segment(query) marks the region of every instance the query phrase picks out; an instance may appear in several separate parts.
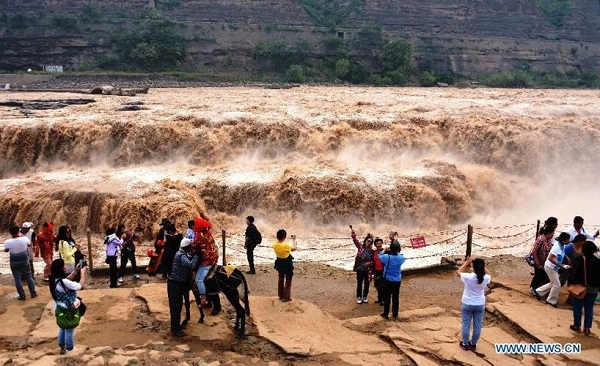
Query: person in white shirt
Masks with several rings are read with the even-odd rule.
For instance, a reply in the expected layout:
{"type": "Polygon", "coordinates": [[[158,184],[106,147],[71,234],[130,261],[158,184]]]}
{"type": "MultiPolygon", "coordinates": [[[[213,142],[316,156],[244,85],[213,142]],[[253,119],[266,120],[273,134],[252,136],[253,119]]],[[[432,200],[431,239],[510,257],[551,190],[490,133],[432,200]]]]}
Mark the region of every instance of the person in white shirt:
{"type": "Polygon", "coordinates": [[[5,241],[5,252],[10,252],[10,265],[18,295],[17,299],[23,301],[27,298],[23,288],[22,281],[23,276],[27,282],[31,298],[38,297],[32,275],[28,254],[28,246],[31,244],[28,238],[20,235],[19,227],[12,225],[9,229],[12,238],[5,241]]]}
{"type": "MultiPolygon", "coordinates": [[[[85,307],[77,295],[77,291],[84,289],[86,278],[86,265],[84,259],[77,264],[72,272],[67,276],[67,267],[63,259],[57,259],[52,262],[49,284],[51,295],[55,302],[55,312],[57,306],[66,309],[72,309],[79,308],[80,313],[83,317],[85,307]],[[75,283],[74,279],[80,273],[80,281],[75,283]]],[[[74,328],[64,329],[59,327],[58,338],[58,344],[60,348],[60,354],[63,355],[68,351],[72,351],[74,347],[74,328]]]]}
{"type": "Polygon", "coordinates": [[[485,310],[485,289],[491,280],[491,276],[485,266],[485,262],[481,258],[473,259],[468,256],[464,263],[456,272],[465,286],[462,297],[462,303],[461,310],[462,314],[461,341],[458,345],[464,350],[476,350],[476,345],[479,338],[480,338],[485,310]],[[472,264],[474,273],[467,273],[464,271],[472,264]],[[469,341],[469,335],[472,321],[473,325],[473,331],[471,339],[469,341]]]}
{"type": "Polygon", "coordinates": [[[539,302],[543,296],[548,295],[546,302],[547,304],[557,308],[558,297],[561,286],[560,277],[558,272],[560,268],[568,270],[571,266],[563,263],[563,259],[570,263],[570,259],[565,256],[565,246],[568,242],[569,239],[565,238],[564,240],[560,240],[555,243],[549,253],[544,265],[544,269],[549,278],[550,282],[534,290],[534,293],[539,302]]]}
{"type": "Polygon", "coordinates": [[[31,269],[32,276],[35,276],[34,266],[33,264],[35,253],[39,251],[37,248],[37,241],[36,232],[32,229],[33,223],[29,222],[23,222],[20,233],[21,232],[22,236],[27,237],[30,242],[28,248],[28,256],[31,269]]]}
{"type": "Polygon", "coordinates": [[[567,232],[570,236],[572,242],[576,235],[582,234],[586,236],[588,240],[593,242],[600,234],[598,230],[593,234],[589,232],[583,228],[584,219],[580,216],[575,216],[573,220],[573,227],[568,230],[567,232]]]}

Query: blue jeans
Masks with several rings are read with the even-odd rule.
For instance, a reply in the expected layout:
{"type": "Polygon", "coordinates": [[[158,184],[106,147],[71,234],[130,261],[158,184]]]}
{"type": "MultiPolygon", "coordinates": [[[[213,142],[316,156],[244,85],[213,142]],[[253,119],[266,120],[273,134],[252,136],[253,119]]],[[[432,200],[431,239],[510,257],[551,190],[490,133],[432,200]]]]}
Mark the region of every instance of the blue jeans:
{"type": "Polygon", "coordinates": [[[206,293],[206,288],[204,282],[204,281],[207,276],[209,271],[212,266],[213,265],[209,265],[207,266],[200,266],[198,269],[195,280],[198,290],[201,295],[205,295],[206,293]]]}
{"type": "Polygon", "coordinates": [[[68,350],[72,350],[74,346],[74,329],[76,328],[68,329],[59,328],[58,339],[58,343],[59,347],[63,348],[64,347],[68,350]]]}
{"type": "Polygon", "coordinates": [[[470,343],[475,346],[479,338],[480,338],[484,315],[485,305],[467,305],[463,303],[462,304],[461,310],[462,314],[462,341],[464,345],[468,344],[469,340],[469,335],[471,326],[471,322],[473,322],[473,334],[470,343]]]}
{"type": "Polygon", "coordinates": [[[10,263],[11,272],[12,272],[15,284],[19,297],[23,299],[26,297],[22,282],[22,277],[25,276],[30,294],[33,297],[37,295],[34,282],[32,277],[30,263],[25,255],[25,260],[15,261],[11,260],[10,263]]]}
{"type": "Polygon", "coordinates": [[[591,328],[592,324],[593,316],[593,311],[594,303],[598,292],[590,293],[588,286],[588,292],[584,298],[585,299],[581,299],[573,298],[573,313],[574,321],[573,325],[576,327],[580,327],[581,323],[582,307],[584,312],[584,328],[591,328]]]}

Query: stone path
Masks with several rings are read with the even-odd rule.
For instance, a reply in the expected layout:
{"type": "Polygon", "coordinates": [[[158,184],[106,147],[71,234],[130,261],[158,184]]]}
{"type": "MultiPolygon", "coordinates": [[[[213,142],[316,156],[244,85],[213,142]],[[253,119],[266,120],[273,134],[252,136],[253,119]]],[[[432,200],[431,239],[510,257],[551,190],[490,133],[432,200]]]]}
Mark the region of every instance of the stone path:
{"type": "MultiPolygon", "coordinates": [[[[376,315],[342,321],[324,312],[313,304],[300,300],[284,303],[273,297],[250,297],[252,314],[250,319],[252,336],[278,346],[283,352],[279,361],[284,363],[313,365],[325,362],[338,365],[409,364],[426,366],[444,364],[487,365],[597,365],[600,359],[600,342],[598,338],[598,306],[592,336],[588,337],[574,333],[567,328],[572,321],[572,311],[564,305],[555,310],[528,294],[528,283],[496,282],[487,297],[486,316],[482,337],[475,352],[461,350],[458,346],[460,338],[460,310],[448,311],[438,307],[401,312],[398,320],[385,320],[376,315]],[[582,353],[547,355],[520,354],[512,355],[496,353],[495,343],[581,343],[582,353]]],[[[12,299],[14,288],[0,285],[0,295],[4,300],[0,306],[0,338],[4,346],[0,353],[0,364],[29,365],[80,364],[93,366],[108,365],[158,364],[183,366],[190,365],[248,364],[274,366],[279,362],[234,352],[214,352],[206,349],[207,342],[250,342],[235,340],[227,314],[207,318],[207,324],[197,324],[198,309],[193,309],[192,322],[186,331],[190,335],[181,341],[166,337],[169,312],[164,283],[142,285],[138,288],[102,289],[87,289],[80,293],[88,306],[88,312],[77,329],[75,350],[62,357],[57,354],[56,337],[57,330],[49,296],[41,291],[39,297],[22,302],[12,299]],[[160,340],[147,340],[152,333],[136,331],[142,315],[159,325],[155,333],[160,340]],[[135,342],[112,347],[108,338],[105,346],[98,338],[131,334],[135,342]]]]}

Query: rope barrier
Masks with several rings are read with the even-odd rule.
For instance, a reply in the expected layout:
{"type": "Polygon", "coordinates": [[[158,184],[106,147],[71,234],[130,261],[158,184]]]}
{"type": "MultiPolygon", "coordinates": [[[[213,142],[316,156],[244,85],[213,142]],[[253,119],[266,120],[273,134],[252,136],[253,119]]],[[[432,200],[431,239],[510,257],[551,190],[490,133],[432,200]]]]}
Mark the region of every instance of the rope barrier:
{"type": "MultiPolygon", "coordinates": [[[[402,249],[409,249],[408,253],[404,252],[408,259],[415,260],[440,256],[445,256],[464,249],[466,244],[465,240],[467,235],[467,229],[450,230],[428,233],[419,233],[400,237],[402,249]],[[450,236],[450,237],[426,244],[423,248],[413,248],[408,240],[413,237],[450,236]],[[451,245],[455,242],[460,238],[460,243],[449,248],[430,248],[435,246],[451,245]]],[[[473,234],[478,241],[473,241],[471,245],[484,250],[502,250],[515,248],[534,241],[534,236],[529,234],[536,229],[537,224],[524,224],[488,227],[480,227],[474,228],[473,234]],[[520,237],[527,235],[524,240],[514,243],[503,245],[491,245],[480,240],[501,240],[520,237]],[[496,235],[484,233],[486,231],[499,231],[516,228],[527,228],[514,234],[496,235]]],[[[296,251],[301,255],[305,253],[325,252],[324,256],[338,252],[334,258],[322,258],[298,259],[297,262],[324,262],[347,261],[353,260],[356,256],[356,248],[350,237],[323,237],[308,236],[296,238],[300,240],[300,248],[296,251]],[[338,240],[343,242],[323,245],[322,241],[338,240]],[[317,241],[315,245],[309,247],[302,245],[317,241]]],[[[242,244],[227,245],[227,255],[245,256],[246,252],[242,244]]],[[[274,256],[259,255],[255,250],[254,258],[270,261],[274,260],[274,256]]],[[[600,224],[592,225],[588,224],[584,226],[590,231],[596,231],[600,224]]],[[[560,224],[561,228],[570,228],[573,224],[560,224]]],[[[264,241],[276,240],[275,238],[263,237],[264,241]]],[[[239,235],[226,235],[231,239],[239,235]]]]}
{"type": "Polygon", "coordinates": [[[473,242],[472,245],[488,250],[497,250],[508,249],[523,245],[525,243],[534,241],[536,239],[533,237],[529,237],[523,241],[515,244],[511,244],[506,246],[488,246],[480,244],[473,242]]]}
{"type": "MultiPolygon", "coordinates": [[[[532,224],[521,224],[517,225],[504,226],[492,227],[481,227],[473,228],[476,230],[493,230],[500,229],[515,228],[522,227],[531,226],[532,224]]],[[[537,222],[536,224],[534,224],[532,225],[537,226],[537,222]]]]}
{"type": "Polygon", "coordinates": [[[527,233],[531,231],[536,229],[536,226],[535,226],[526,230],[515,234],[500,236],[493,236],[484,234],[477,232],[473,232],[474,235],[479,235],[479,236],[491,239],[502,239],[515,237],[526,234],[527,233]]]}

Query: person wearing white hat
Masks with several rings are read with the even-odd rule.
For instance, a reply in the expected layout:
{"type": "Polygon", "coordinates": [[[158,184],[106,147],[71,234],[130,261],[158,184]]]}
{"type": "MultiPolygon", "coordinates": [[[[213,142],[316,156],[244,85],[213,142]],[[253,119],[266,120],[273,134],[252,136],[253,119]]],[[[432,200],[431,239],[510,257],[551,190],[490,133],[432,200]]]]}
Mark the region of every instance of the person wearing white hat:
{"type": "Polygon", "coordinates": [[[28,261],[27,249],[29,241],[26,237],[21,235],[18,226],[14,225],[8,229],[12,237],[4,242],[5,247],[4,251],[10,253],[10,265],[18,295],[17,299],[23,301],[27,298],[26,297],[22,284],[22,278],[25,277],[30,292],[31,298],[37,297],[35,286],[31,273],[28,261]]]}
{"type": "Polygon", "coordinates": [[[183,303],[183,296],[185,291],[189,291],[189,280],[191,272],[198,263],[199,259],[197,253],[192,256],[190,254],[192,240],[185,238],[180,241],[180,248],[175,255],[171,271],[168,277],[167,288],[170,312],[170,326],[171,334],[176,337],[182,337],[186,335],[182,330],[181,325],[181,314],[183,303]]]}
{"type": "MultiPolygon", "coordinates": [[[[36,232],[32,228],[34,223],[28,222],[23,222],[22,226],[20,231],[22,235],[28,238],[30,243],[29,243],[27,251],[28,255],[29,263],[30,263],[31,271],[32,276],[36,275],[35,274],[33,263],[34,259],[34,251],[38,252],[37,247],[36,232]]],[[[38,255],[39,257],[39,252],[38,255]]]]}

